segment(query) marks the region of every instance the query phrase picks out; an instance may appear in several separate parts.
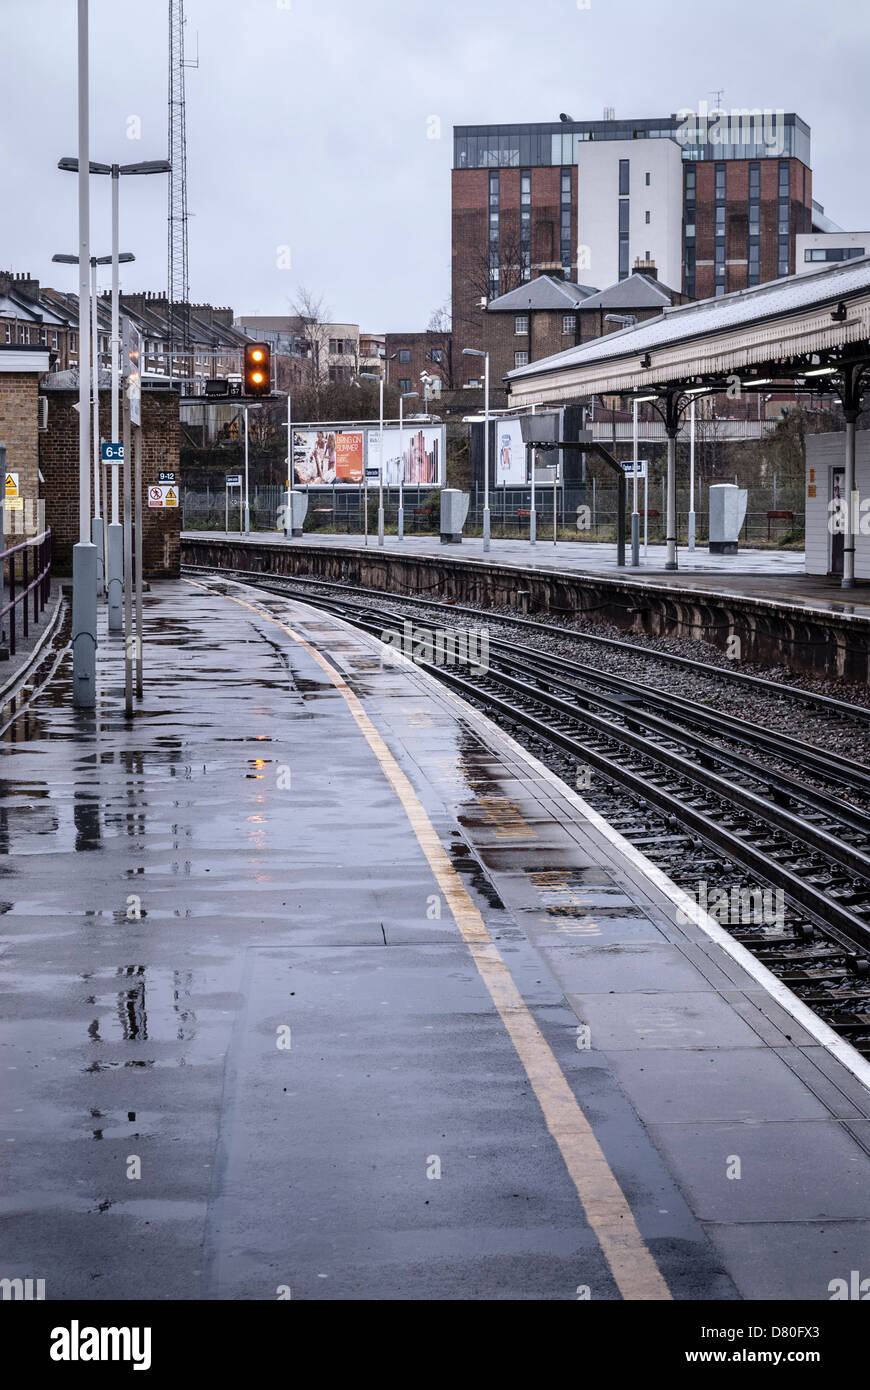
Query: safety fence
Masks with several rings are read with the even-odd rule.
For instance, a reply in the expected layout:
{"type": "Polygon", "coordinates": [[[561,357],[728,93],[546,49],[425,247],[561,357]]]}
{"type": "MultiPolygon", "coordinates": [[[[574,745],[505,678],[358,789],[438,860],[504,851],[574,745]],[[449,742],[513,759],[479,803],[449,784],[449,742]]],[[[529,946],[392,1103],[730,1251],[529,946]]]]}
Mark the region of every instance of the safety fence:
{"type": "Polygon", "coordinates": [[[32,623],[36,625],[50,597],[51,579],[51,529],[47,528],[41,534],[23,541],[0,552],[0,597],[9,599],[0,607],[0,623],[10,656],[16,654],[18,630],[20,626],[22,638],[26,640],[29,634],[32,606],[32,623]]]}

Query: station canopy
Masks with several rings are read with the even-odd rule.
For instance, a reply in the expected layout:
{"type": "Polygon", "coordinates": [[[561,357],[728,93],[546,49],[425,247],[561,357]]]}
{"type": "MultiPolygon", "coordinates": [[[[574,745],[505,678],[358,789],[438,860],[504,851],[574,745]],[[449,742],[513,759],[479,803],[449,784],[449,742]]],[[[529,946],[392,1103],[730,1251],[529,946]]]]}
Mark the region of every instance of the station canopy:
{"type": "Polygon", "coordinates": [[[782,381],[799,390],[834,390],[837,371],[844,365],[870,362],[870,256],[712,299],[666,308],[661,315],[508,372],[506,379],[513,409],[607,394],[634,395],[695,388],[716,389],[730,374],[740,374],[743,389],[782,381]]]}

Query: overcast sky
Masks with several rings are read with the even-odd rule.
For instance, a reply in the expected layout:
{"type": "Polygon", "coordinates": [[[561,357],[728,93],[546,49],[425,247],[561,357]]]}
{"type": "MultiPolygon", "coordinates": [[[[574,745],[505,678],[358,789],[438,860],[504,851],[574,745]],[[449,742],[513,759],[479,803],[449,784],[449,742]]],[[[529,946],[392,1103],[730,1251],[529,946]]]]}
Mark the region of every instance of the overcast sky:
{"type": "MultiPolygon", "coordinates": [[[[200,65],[187,71],[190,286],[193,300],[232,306],[236,313],[286,314],[300,284],[323,296],[332,316],[377,332],[424,329],[431,311],[447,299],[450,287],[450,177],[453,124],[497,123],[600,118],[605,104],[625,118],[658,115],[696,106],[723,88],[725,106],[796,110],[811,126],[815,198],[847,230],[870,227],[865,96],[870,55],[870,6],[860,0],[616,0],[551,0],[372,0],[187,0],[187,52],[200,65]],[[441,139],[431,139],[432,117],[440,118],[441,139]]],[[[29,271],[45,284],[74,288],[75,269],[50,265],[54,251],[76,251],[76,179],[55,169],[58,156],[76,153],[75,0],[0,0],[0,268],[29,271]]],[[[168,0],[91,0],[92,158],[107,162],[165,157],[167,140],[168,0]],[[141,119],[141,140],[128,139],[131,115],[141,119]]],[[[122,183],[121,242],[138,257],[121,279],[124,289],[166,288],[166,177],[122,183]]],[[[109,179],[93,178],[93,251],[110,251],[109,179]]]]}

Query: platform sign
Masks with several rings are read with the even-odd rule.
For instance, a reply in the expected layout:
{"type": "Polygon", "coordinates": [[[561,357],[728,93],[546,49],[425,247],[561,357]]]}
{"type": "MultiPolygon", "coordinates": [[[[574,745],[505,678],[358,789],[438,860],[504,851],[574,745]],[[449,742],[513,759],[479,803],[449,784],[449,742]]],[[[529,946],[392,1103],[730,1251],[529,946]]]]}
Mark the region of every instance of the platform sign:
{"type": "Polygon", "coordinates": [[[19,473],[6,471],[5,474],[5,499],[14,499],[19,497],[19,473]]]}
{"type": "Polygon", "coordinates": [[[150,508],[178,508],[178,485],[151,484],[148,488],[148,504],[150,508]]]}
{"type": "Polygon", "coordinates": [[[122,442],[111,442],[103,441],[101,445],[101,458],[103,463],[115,465],[122,465],[124,461],[124,450],[122,442]]]}
{"type": "Polygon", "coordinates": [[[176,472],[173,470],[160,470],[158,473],[158,483],[163,484],[176,484],[177,482],[176,472]]]}
{"type": "Polygon", "coordinates": [[[226,487],[241,487],[242,483],[242,478],[240,474],[226,474],[226,487]]]}
{"type": "Polygon", "coordinates": [[[621,466],[629,480],[635,476],[640,480],[647,478],[648,460],[622,460],[621,466]]]}

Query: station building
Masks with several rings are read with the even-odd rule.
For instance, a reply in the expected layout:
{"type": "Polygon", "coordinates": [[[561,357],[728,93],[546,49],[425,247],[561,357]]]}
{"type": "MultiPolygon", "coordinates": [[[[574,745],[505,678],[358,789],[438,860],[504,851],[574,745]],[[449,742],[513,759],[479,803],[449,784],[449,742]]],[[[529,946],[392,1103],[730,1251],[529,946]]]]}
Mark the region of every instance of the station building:
{"type": "Polygon", "coordinates": [[[661,281],[693,298],[715,297],[795,273],[797,237],[815,229],[809,127],[797,114],[780,112],[705,112],[702,103],[697,113],[629,120],[574,121],[566,116],[556,123],[455,127],[452,182],[453,327],[461,346],[474,345],[482,306],[540,274],[603,287],[629,276],[636,260],[656,263],[661,281]]]}

